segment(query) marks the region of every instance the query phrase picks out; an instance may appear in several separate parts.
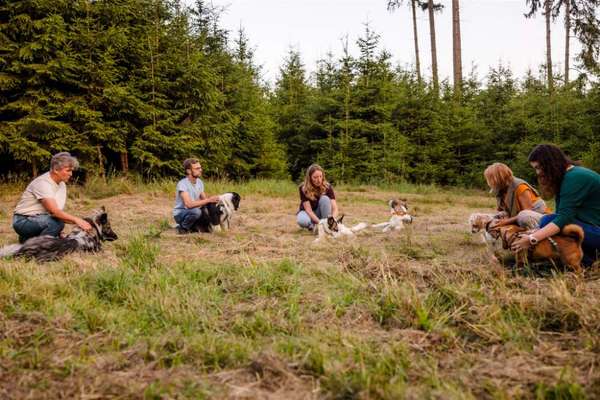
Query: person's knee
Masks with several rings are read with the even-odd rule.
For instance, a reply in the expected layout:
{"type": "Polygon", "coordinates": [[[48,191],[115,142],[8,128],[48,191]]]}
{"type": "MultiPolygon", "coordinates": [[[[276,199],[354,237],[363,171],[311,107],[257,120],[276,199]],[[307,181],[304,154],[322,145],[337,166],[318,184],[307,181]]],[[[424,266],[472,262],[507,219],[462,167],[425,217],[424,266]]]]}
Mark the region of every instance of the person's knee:
{"type": "Polygon", "coordinates": [[[539,223],[539,227],[542,228],[549,224],[551,222],[556,218],[556,214],[545,214],[547,215],[542,216],[539,223]]]}
{"type": "Polygon", "coordinates": [[[297,222],[300,227],[304,228],[308,228],[312,225],[311,222],[310,217],[305,212],[301,212],[297,214],[297,222]]]}
{"type": "Polygon", "coordinates": [[[318,204],[320,205],[318,206],[327,205],[331,205],[331,200],[328,196],[324,195],[320,196],[318,204]]]}
{"type": "Polygon", "coordinates": [[[517,224],[521,227],[532,229],[539,227],[539,223],[541,215],[540,214],[530,210],[525,210],[520,212],[517,216],[517,224]]]}
{"type": "Polygon", "coordinates": [[[187,215],[190,216],[200,217],[202,214],[202,209],[199,207],[195,207],[197,208],[192,208],[187,210],[187,215]]]}
{"type": "Polygon", "coordinates": [[[47,222],[47,226],[46,227],[42,233],[45,234],[53,236],[59,236],[59,234],[63,231],[65,224],[64,222],[54,218],[50,217],[47,222]]]}

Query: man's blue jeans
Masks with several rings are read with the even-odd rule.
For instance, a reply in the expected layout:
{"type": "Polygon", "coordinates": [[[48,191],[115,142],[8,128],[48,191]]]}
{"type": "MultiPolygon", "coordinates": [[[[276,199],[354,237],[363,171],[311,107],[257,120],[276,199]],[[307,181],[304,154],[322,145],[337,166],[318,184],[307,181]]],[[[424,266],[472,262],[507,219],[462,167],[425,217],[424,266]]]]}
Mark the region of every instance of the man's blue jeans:
{"type": "MultiPolygon", "coordinates": [[[[600,227],[592,225],[576,220],[573,222],[584,230],[584,239],[582,244],[582,248],[584,252],[584,255],[582,263],[586,266],[590,266],[594,261],[600,258],[600,227]]],[[[542,228],[554,220],[558,216],[555,214],[549,214],[542,217],[540,221],[540,228],[542,228]]]]}
{"type": "Polygon", "coordinates": [[[202,214],[202,209],[199,207],[195,207],[197,208],[186,209],[180,212],[174,216],[175,221],[183,230],[190,231],[195,224],[200,218],[202,214]]]}
{"type": "Polygon", "coordinates": [[[58,237],[65,225],[63,222],[47,214],[40,214],[33,216],[28,216],[16,214],[13,217],[13,228],[19,236],[19,241],[22,243],[29,238],[38,236],[47,235],[58,237]]]}
{"type": "MultiPolygon", "coordinates": [[[[313,211],[319,219],[326,218],[330,216],[332,207],[331,200],[328,196],[322,195],[319,199],[318,206],[313,211]]],[[[300,227],[308,229],[312,229],[313,223],[310,218],[306,211],[302,210],[297,213],[297,222],[300,227]]]]}

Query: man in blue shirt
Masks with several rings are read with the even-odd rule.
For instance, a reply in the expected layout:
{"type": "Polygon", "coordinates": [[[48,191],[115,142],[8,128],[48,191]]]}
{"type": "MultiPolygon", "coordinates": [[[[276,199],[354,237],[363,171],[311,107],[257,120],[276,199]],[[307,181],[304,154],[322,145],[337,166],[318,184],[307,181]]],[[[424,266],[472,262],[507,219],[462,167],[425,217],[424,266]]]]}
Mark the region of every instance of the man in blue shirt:
{"type": "Polygon", "coordinates": [[[179,181],[176,187],[176,200],[173,212],[174,218],[178,225],[178,233],[187,233],[191,232],[195,224],[202,217],[202,208],[211,203],[218,203],[220,197],[216,196],[208,197],[204,191],[204,186],[203,182],[200,178],[202,175],[202,167],[199,161],[193,158],[188,158],[183,163],[186,177],[179,181]]]}

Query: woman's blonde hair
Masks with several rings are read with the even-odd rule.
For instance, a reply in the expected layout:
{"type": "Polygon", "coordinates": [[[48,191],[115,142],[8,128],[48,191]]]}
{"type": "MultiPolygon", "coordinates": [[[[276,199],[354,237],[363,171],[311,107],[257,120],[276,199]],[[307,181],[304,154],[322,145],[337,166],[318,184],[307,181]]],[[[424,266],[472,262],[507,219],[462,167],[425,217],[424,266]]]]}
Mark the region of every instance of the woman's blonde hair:
{"type": "Polygon", "coordinates": [[[325,173],[322,167],[316,163],[311,165],[307,168],[305,177],[304,181],[302,185],[302,190],[307,197],[311,200],[315,200],[325,193],[329,185],[325,177],[325,173]],[[323,175],[323,179],[322,183],[320,187],[315,187],[311,181],[311,177],[316,171],[320,171],[323,175]]]}
{"type": "Polygon", "coordinates": [[[501,190],[507,188],[511,183],[513,179],[513,172],[506,164],[502,163],[494,163],[486,168],[484,172],[484,176],[488,185],[491,188],[495,190],[501,190]]]}

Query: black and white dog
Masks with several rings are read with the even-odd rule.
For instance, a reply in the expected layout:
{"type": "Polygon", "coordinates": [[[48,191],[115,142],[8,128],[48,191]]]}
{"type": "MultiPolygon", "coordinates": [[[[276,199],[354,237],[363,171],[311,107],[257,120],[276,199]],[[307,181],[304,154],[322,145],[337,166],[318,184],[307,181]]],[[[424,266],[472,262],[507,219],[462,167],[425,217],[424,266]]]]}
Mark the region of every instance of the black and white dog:
{"type": "Polygon", "coordinates": [[[201,232],[210,233],[214,231],[215,227],[219,226],[223,213],[221,209],[218,205],[213,203],[210,203],[200,208],[201,215],[191,228],[190,230],[193,232],[201,232]]]}
{"type": "Polygon", "coordinates": [[[6,246],[0,249],[0,257],[8,257],[12,256],[17,257],[32,258],[39,262],[53,261],[58,260],[67,255],[76,251],[91,252],[97,252],[101,250],[102,245],[102,241],[113,241],[118,238],[117,234],[111,228],[105,208],[103,207],[99,210],[95,210],[90,217],[84,218],[92,227],[91,231],[87,232],[76,226],[65,238],[60,238],[47,235],[30,238],[22,244],[15,244],[6,246]]]}
{"type": "Polygon", "coordinates": [[[229,192],[223,194],[219,196],[220,199],[217,205],[221,212],[219,224],[222,230],[228,230],[230,227],[230,223],[234,214],[238,209],[241,201],[241,197],[238,193],[234,192],[229,192]]]}
{"type": "Polygon", "coordinates": [[[351,227],[348,227],[343,224],[344,215],[343,214],[337,219],[332,216],[320,220],[316,227],[317,238],[312,243],[318,243],[329,237],[336,239],[343,237],[347,237],[351,238],[355,237],[355,234],[367,228],[369,224],[362,222],[351,227]]]}

